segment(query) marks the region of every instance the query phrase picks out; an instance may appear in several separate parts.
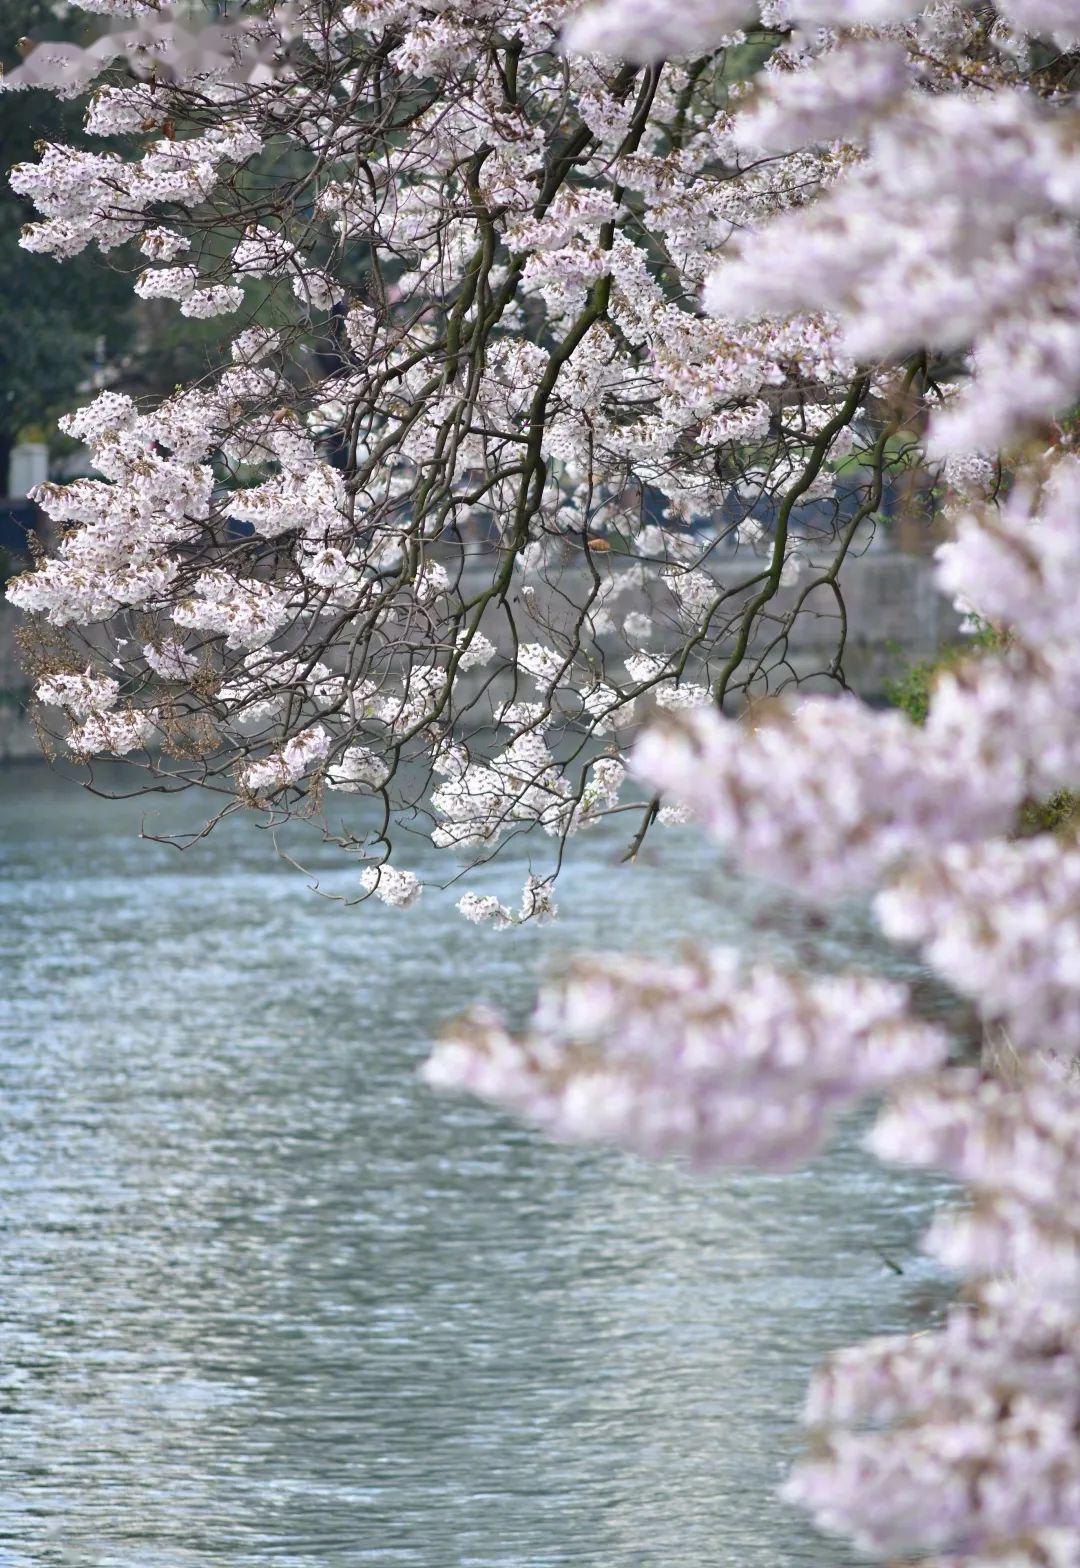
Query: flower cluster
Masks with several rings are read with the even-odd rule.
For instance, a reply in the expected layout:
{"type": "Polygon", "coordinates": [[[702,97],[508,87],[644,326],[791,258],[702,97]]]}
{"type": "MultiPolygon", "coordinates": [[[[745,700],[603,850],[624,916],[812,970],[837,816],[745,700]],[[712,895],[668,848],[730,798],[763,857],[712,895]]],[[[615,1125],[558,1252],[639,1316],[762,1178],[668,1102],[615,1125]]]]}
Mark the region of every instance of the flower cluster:
{"type": "Polygon", "coordinates": [[[787,1487],[789,1497],[811,1510],[823,1528],[847,1534],[864,1550],[891,1555],[933,1552],[966,1563],[982,1562],[1008,1544],[1009,1561],[1074,1561],[1080,1485],[1080,1321],[1075,1310],[1080,1284],[1080,1227],[1077,1223],[1077,1158],[1080,1153],[1080,1089],[1056,1071],[1030,1072],[1019,1085],[962,1069],[940,1083],[903,1091],[881,1117],[870,1142],[882,1159],[948,1171],[972,1188],[973,1206],[938,1218],[927,1240],[929,1250],[976,1282],[971,1300],[952,1309],[945,1327],[921,1336],[881,1339],[835,1355],[813,1379],[805,1418],[822,1433],[818,1453],[800,1464],[787,1487]]]}
{"type": "Polygon", "coordinates": [[[557,907],[552,896],[550,881],[543,881],[530,872],[523,888],[519,912],[515,914],[510,908],[493,895],[480,895],[469,890],[457,901],[458,912],[469,922],[477,925],[488,924],[496,930],[501,930],[533,920],[542,925],[556,918],[557,907]]]}
{"type": "Polygon", "coordinates": [[[785,1169],[820,1148],[838,1111],[898,1080],[930,1070],[944,1059],[948,1041],[937,1029],[907,1017],[905,991],[884,982],[847,976],[810,980],[763,965],[745,966],[734,952],[721,948],[674,964],[638,957],[580,962],[560,986],[545,991],[525,1037],[517,1038],[494,1016],[480,1014],[464,1019],[438,1046],[423,1071],[431,1085],[473,1093],[510,1108],[556,1137],[577,1141],[612,1141],[654,1158],[680,1154],[699,1168],[746,1164],[785,1169]]]}
{"type": "Polygon", "coordinates": [[[879,894],[876,906],[883,931],[896,942],[919,944],[927,962],[959,992],[973,999],[986,1019],[1003,1024],[1017,1048],[1036,1050],[1050,1043],[1080,1040],[1080,847],[1043,836],[1024,841],[950,846],[942,855],[922,858],[903,878],[879,894]]]}
{"type": "Polygon", "coordinates": [[[886,871],[932,843],[952,844],[1008,828],[1022,792],[1014,769],[973,778],[966,758],[936,743],[936,737],[897,713],[875,713],[853,698],[810,697],[793,707],[776,703],[752,714],[750,722],[727,719],[711,708],[699,708],[666,725],[648,730],[636,750],[635,767],[648,783],[676,797],[754,873],[785,883],[820,902],[874,886],[886,871]]]}
{"type": "Polygon", "coordinates": [[[380,865],[365,868],[361,874],[361,884],[366,893],[373,894],[389,907],[403,909],[416,903],[422,893],[422,886],[414,873],[393,868],[387,862],[380,865]]]}

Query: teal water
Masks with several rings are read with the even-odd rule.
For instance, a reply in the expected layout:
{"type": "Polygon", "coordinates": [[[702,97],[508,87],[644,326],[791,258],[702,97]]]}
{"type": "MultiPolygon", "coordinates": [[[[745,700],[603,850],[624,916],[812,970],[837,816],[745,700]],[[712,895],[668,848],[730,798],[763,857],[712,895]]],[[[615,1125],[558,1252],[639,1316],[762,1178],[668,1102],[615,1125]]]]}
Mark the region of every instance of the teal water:
{"type": "MultiPolygon", "coordinates": [[[[607,838],[582,839],[561,886],[562,921],[545,931],[479,932],[448,910],[457,892],[427,894],[417,910],[348,909],[312,894],[248,820],[234,820],[184,854],[137,837],[146,802],[100,803],[36,766],[0,775],[0,898],[5,976],[0,1001],[0,1556],[4,1568],[564,1568],[833,1567],[846,1559],[773,1497],[797,1441],[796,1416],[808,1370],[830,1346],[929,1321],[945,1288],[916,1248],[940,1185],[880,1170],[861,1153],[853,1130],[813,1169],[793,1176],[697,1178],[609,1153],[554,1147],[477,1105],[433,1098],[414,1077],[438,1020],[477,999],[523,1010],[542,970],[581,947],[655,947],[687,936],[797,953],[815,964],[881,963],[857,916],[821,937],[776,901],[725,879],[690,835],[665,839],[661,863],[617,870],[607,838]]],[[[153,830],[198,824],[202,803],[192,797],[157,804],[153,830]]],[[[522,850],[482,888],[509,896],[523,879],[522,850]]],[[[351,891],[356,873],[334,867],[322,882],[329,891],[351,891]]],[[[427,865],[421,841],[400,864],[427,865]]]]}

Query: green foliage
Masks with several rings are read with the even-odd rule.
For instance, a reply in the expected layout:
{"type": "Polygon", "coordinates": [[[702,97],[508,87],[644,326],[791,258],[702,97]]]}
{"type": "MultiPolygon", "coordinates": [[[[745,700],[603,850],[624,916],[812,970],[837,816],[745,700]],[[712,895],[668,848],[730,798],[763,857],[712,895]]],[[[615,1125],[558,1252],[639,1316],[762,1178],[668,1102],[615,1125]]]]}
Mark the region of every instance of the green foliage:
{"type": "MultiPolygon", "coordinates": [[[[29,425],[53,426],[58,415],[75,404],[77,391],[89,376],[100,346],[107,357],[115,357],[131,334],[131,281],[94,251],[60,266],[52,257],[32,255],[19,248],[19,232],[34,213],[9,188],[5,174],[13,164],[33,159],[39,139],[89,145],[81,130],[85,105],[61,102],[48,92],[0,93],[0,144],[3,148],[3,177],[0,181],[0,382],[0,490],[5,489],[9,450],[29,425]]],[[[53,7],[42,0],[8,0],[3,9],[4,65],[10,68],[19,59],[10,46],[20,37],[58,36],[65,30],[53,7]]]]}
{"type": "Polygon", "coordinates": [[[960,643],[948,644],[942,648],[934,659],[919,662],[909,667],[900,678],[887,684],[886,693],[889,703],[902,710],[914,722],[921,725],[925,723],[934,682],[941,672],[955,667],[969,657],[988,651],[998,651],[1006,645],[1006,637],[987,623],[977,621],[973,632],[960,643]]]}
{"type": "Polygon", "coordinates": [[[1045,800],[1025,802],[1021,809],[1019,828],[1019,836],[1028,837],[1043,833],[1054,833],[1063,834],[1075,832],[1080,826],[1080,794],[1063,788],[1057,791],[1045,800]]]}
{"type": "Polygon", "coordinates": [[[950,648],[942,652],[936,660],[919,662],[909,667],[899,679],[886,683],[886,696],[891,705],[900,709],[914,722],[921,725],[926,721],[933,682],[940,670],[959,660],[960,650],[950,648]]]}
{"type": "MultiPolygon", "coordinates": [[[[61,453],[69,444],[56,431],[56,418],[77,405],[100,358],[109,372],[109,385],[137,397],[161,395],[198,381],[222,357],[222,323],[184,319],[170,301],[139,301],[132,294],[132,273],[142,260],[128,249],[104,256],[95,247],[61,265],[51,257],[31,254],[18,246],[21,227],[36,216],[31,205],[16,198],[5,178],[12,164],[34,160],[40,140],[98,149],[124,150],[120,139],[87,137],[82,130],[86,101],[66,103],[43,91],[0,94],[0,316],[5,326],[0,338],[0,492],[5,486],[10,447],[23,438],[44,439],[61,453]]],[[[54,6],[44,0],[5,0],[0,48],[6,68],[18,62],[12,44],[18,38],[78,37],[80,30],[97,30],[93,20],[58,17],[54,6]]],[[[259,289],[252,289],[250,310],[259,304],[259,289]]]]}

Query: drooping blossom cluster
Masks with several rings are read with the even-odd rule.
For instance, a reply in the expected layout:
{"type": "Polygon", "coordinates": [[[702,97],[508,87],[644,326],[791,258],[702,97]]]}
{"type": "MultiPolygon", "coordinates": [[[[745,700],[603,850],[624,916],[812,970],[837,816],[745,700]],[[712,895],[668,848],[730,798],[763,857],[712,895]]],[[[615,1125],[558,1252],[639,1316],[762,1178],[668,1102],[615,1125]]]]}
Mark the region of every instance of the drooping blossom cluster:
{"type": "Polygon", "coordinates": [[[454,854],[485,857],[506,838],[536,826],[551,838],[554,868],[567,837],[626,806],[625,759],[635,726],[654,704],[678,711],[786,683],[785,617],[762,618],[775,597],[833,581],[846,553],[867,543],[893,459],[882,433],[921,392],[906,371],[856,367],[834,316],[815,308],[748,320],[703,309],[701,287],[736,237],[830,189],[852,162],[846,145],[798,147],[770,160],[743,156],[737,131],[760,54],[777,80],[805,65],[776,6],[752,59],[704,28],[701,58],[638,64],[566,51],[563,4],[500,0],[452,5],[274,4],[199,41],[189,22],[109,0],[117,25],[100,48],[38,49],[5,86],[90,92],[86,128],[101,148],[46,146],[10,180],[37,212],[23,244],[61,260],[93,246],[133,265],[135,294],[221,325],[222,354],[199,381],[152,405],[109,388],[67,419],[65,432],[85,444],[90,473],[36,495],[55,535],[52,552],[8,588],[12,602],[39,618],[37,660],[42,678],[91,670],[122,683],[125,718],[72,732],[78,755],[125,753],[160,780],[231,787],[243,803],[320,817],[327,835],[364,861],[404,818],[454,854]]]}
{"type": "MultiPolygon", "coordinates": [[[[987,619],[1008,632],[1002,649],[943,671],[933,690],[925,725],[917,726],[900,713],[874,711],[851,697],[768,703],[738,722],[706,707],[675,717],[644,735],[636,754],[636,768],[650,783],[680,799],[748,868],[822,900],[874,886],[889,871],[939,851],[932,877],[949,876],[958,886],[979,885],[973,908],[992,902],[996,883],[1005,921],[1043,862],[1067,879],[1071,856],[1059,847],[983,841],[1010,832],[1024,800],[1080,781],[1080,623],[1073,610],[1080,555],[1080,462],[1069,454],[1050,467],[1041,482],[1034,466],[1004,506],[962,510],[955,520],[955,540],[939,548],[939,582],[987,619]]],[[[934,914],[920,921],[916,893],[882,895],[890,934],[902,940],[938,930],[934,914]]],[[[961,989],[979,991],[980,981],[947,963],[941,967],[961,989]]],[[[1036,897],[1048,920],[1063,897],[1046,889],[1036,897]]],[[[956,934],[951,915],[943,923],[956,934]]]]}
{"type": "MultiPolygon", "coordinates": [[[[137,257],[134,291],[193,318],[221,317],[225,351],[203,380],[150,407],[108,390],[64,423],[87,448],[92,474],[38,494],[58,534],[54,553],[10,587],[12,601],[41,618],[40,672],[123,676],[126,718],[72,731],[78,754],[129,752],[171,784],[232,782],[240,800],[310,814],[338,793],[375,798],[380,834],[405,817],[454,854],[482,854],[531,826],[559,841],[624,806],[627,744],[652,706],[694,711],[787,686],[790,625],[816,586],[837,596],[835,677],[846,638],[840,565],[870,539],[904,427],[925,427],[950,484],[989,493],[1000,447],[1048,429],[1076,394],[1078,125],[1069,72],[1075,44],[1061,1],[705,0],[667,10],[636,0],[584,4],[568,18],[558,0],[443,5],[278,4],[202,34],[151,4],[107,0],[117,25],[98,45],[38,48],[5,86],[90,92],[86,126],[102,150],[48,145],[10,179],[37,211],[23,244],[61,259],[90,247],[137,257]]],[[[908,734],[866,736],[857,711],[806,709],[796,726],[845,724],[843,751],[881,742],[883,823],[867,845],[808,831],[816,785],[791,791],[790,837],[814,839],[803,882],[862,885],[907,848],[948,796],[962,837],[1003,826],[1021,783],[1011,761],[973,801],[963,742],[899,787],[908,734]]],[[[1011,703],[1029,672],[1003,660],[981,679],[985,712],[1011,703]]],[[[365,857],[363,801],[349,823],[324,815],[326,834],[365,857]]],[[[755,795],[770,766],[766,730],[741,785],[755,795]]],[[[751,858],[770,855],[740,795],[751,858]]],[[[970,575],[961,535],[954,577],[970,575]]]]}
{"type": "Polygon", "coordinates": [[[531,920],[544,924],[556,918],[557,908],[552,893],[550,880],[542,880],[530,872],[523,887],[519,910],[517,914],[493,895],[481,895],[469,890],[458,901],[457,908],[467,921],[478,925],[489,924],[498,931],[531,920]]]}
{"type": "Polygon", "coordinates": [[[810,980],[763,965],[745,966],[732,950],[720,949],[673,964],[639,957],[581,962],[560,985],[544,993],[525,1038],[517,1038],[496,1018],[479,1014],[465,1019],[438,1046],[424,1069],[429,1084],[463,1089],[517,1111],[554,1136],[571,1141],[614,1141],[652,1158],[680,1154],[698,1167],[747,1164],[783,1169],[812,1155],[826,1138],[836,1114],[863,1096],[942,1062],[948,1041],[935,1027],[908,1018],[904,989],[870,978],[832,977],[810,980]],[[787,1088],[783,1098],[773,1092],[781,1076],[787,1088]]]}
{"type": "Polygon", "coordinates": [[[904,1090],[883,1113],[870,1143],[888,1161],[949,1171],[971,1187],[972,1205],[938,1217],[926,1241],[929,1251],[976,1282],[969,1299],[951,1309],[944,1327],[924,1334],[876,1340],[833,1356],[811,1385],[805,1419],[819,1432],[816,1452],[799,1464],[786,1489],[790,1499],[811,1510],[821,1527],[850,1536],[861,1549],[890,1557],[932,1553],[936,1561],[971,1564],[993,1561],[1075,1563],[1080,1515],[1080,1225],[1077,1220],[1077,1162],[1080,1155],[1080,1088],[1059,1066],[1029,1071],[1021,1082],[1004,1082],[972,1069],[959,1069],[935,1084],[904,1090]]]}
{"type": "Polygon", "coordinates": [[[705,287],[706,307],[722,316],[778,318],[809,310],[830,312],[841,326],[840,348],[858,361],[876,361],[928,347],[975,370],[965,388],[953,389],[930,423],[930,449],[943,457],[958,450],[993,451],[1067,411],[1080,393],[1080,263],[1076,243],[1080,174],[1073,56],[1080,46],[1080,22],[1069,0],[931,0],[710,0],[671,9],[629,0],[599,0],[576,17],[569,36],[578,47],[644,60],[730,43],[734,30],[790,26],[792,33],[766,65],[763,90],[731,128],[738,154],[749,161],[816,147],[847,150],[846,167],[816,201],[762,211],[720,258],[705,287]]]}
{"type": "Polygon", "coordinates": [[[387,862],[377,866],[366,867],[361,874],[361,883],[367,894],[373,894],[391,908],[406,908],[416,902],[421,893],[421,884],[414,873],[393,868],[387,862]]]}

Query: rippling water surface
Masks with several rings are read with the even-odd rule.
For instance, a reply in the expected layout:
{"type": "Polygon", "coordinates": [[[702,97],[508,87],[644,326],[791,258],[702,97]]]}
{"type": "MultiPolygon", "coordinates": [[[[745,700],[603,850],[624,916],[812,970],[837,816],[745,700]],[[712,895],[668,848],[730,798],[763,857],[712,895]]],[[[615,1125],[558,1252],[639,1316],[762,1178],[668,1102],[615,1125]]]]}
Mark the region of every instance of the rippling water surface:
{"type": "MultiPolygon", "coordinates": [[[[547,931],[481,932],[446,914],[456,894],[427,894],[416,912],[345,909],[311,894],[249,821],[233,821],[185,854],[137,838],[144,802],[102,804],[33,766],[0,776],[4,982],[0,998],[0,1231],[0,1560],[6,1568],[362,1568],[632,1568],[774,1568],[786,1562],[833,1568],[842,1557],[772,1496],[795,1445],[794,1419],[809,1368],[828,1347],[926,1321],[944,1289],[915,1247],[939,1188],[874,1168],[850,1135],[809,1173],[702,1180],[608,1154],[555,1148],[475,1105],[433,1099],[414,1079],[437,1019],[477,998],[523,1008],[541,971],[584,945],[657,947],[685,936],[799,947],[798,922],[702,864],[696,840],[670,840],[661,865],[616,871],[605,839],[584,840],[560,888],[564,919],[547,931]]],[[[853,919],[811,961],[876,960],[853,919]]],[[[157,806],[156,829],[199,821],[200,802],[189,797],[157,806]]],[[[488,883],[506,897],[524,874],[520,858],[488,883]]],[[[332,869],[323,886],[347,891],[356,873],[332,869]]]]}

